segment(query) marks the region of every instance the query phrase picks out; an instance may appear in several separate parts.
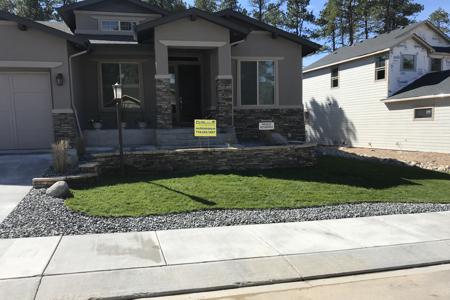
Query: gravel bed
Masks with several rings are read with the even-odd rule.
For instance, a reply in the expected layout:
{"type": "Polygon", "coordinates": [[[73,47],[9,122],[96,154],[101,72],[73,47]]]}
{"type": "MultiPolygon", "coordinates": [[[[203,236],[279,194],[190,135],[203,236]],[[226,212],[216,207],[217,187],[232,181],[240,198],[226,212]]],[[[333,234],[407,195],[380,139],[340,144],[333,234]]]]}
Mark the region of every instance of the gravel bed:
{"type": "Polygon", "coordinates": [[[32,189],[28,195],[23,199],[15,209],[0,225],[0,238],[15,238],[37,236],[67,235],[97,233],[160,230],[202,227],[224,226],[244,224],[254,224],[332,219],[397,214],[432,212],[450,210],[450,204],[374,203],[349,204],[330,206],[292,209],[258,209],[240,210],[236,209],[222,210],[209,210],[185,213],[179,213],[156,216],[138,217],[122,217],[118,218],[92,217],[72,211],[65,206],[62,200],[45,195],[45,189],[32,189]]]}

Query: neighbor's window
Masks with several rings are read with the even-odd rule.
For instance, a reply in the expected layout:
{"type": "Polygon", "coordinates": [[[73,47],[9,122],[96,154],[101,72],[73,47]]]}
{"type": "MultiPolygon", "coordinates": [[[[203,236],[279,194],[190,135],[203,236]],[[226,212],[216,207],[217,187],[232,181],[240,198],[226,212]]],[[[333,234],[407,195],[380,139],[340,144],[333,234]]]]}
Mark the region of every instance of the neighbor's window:
{"type": "Polygon", "coordinates": [[[375,58],[375,80],[382,80],[386,78],[386,57],[384,56],[379,56],[375,58]]]}
{"type": "Polygon", "coordinates": [[[134,25],[136,25],[136,22],[127,21],[109,20],[102,20],[101,23],[101,30],[104,31],[123,31],[128,32],[132,31],[134,25]]]}
{"type": "Polygon", "coordinates": [[[331,88],[334,88],[339,87],[339,69],[337,68],[333,68],[331,71],[331,88]]]}
{"type": "MultiPolygon", "coordinates": [[[[113,99],[113,92],[112,85],[118,83],[122,85],[122,94],[130,96],[136,99],[140,100],[140,92],[139,67],[138,63],[101,63],[102,101],[104,109],[113,99]]],[[[125,107],[128,108],[138,108],[141,106],[139,104],[131,103],[127,103],[125,107]]]]}
{"type": "Polygon", "coordinates": [[[414,109],[414,119],[432,119],[433,117],[433,108],[418,108],[414,109]]]}
{"type": "Polygon", "coordinates": [[[268,60],[266,61],[240,61],[240,93],[241,105],[275,105],[275,62],[268,60]]]}
{"type": "Polygon", "coordinates": [[[401,61],[402,71],[415,71],[416,67],[416,56],[414,55],[405,54],[401,56],[401,61]]]}
{"type": "Polygon", "coordinates": [[[431,58],[431,71],[433,72],[438,71],[442,71],[442,59],[435,58],[431,58]]]}

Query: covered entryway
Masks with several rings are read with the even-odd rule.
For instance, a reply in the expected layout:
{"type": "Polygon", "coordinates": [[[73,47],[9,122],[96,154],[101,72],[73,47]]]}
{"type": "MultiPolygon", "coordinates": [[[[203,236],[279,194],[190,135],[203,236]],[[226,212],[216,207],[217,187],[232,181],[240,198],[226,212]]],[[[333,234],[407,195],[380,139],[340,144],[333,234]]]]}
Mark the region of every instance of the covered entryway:
{"type": "Polygon", "coordinates": [[[53,141],[52,106],[52,95],[51,90],[50,77],[48,72],[0,72],[0,150],[23,149],[45,149],[50,147],[53,141]]]}

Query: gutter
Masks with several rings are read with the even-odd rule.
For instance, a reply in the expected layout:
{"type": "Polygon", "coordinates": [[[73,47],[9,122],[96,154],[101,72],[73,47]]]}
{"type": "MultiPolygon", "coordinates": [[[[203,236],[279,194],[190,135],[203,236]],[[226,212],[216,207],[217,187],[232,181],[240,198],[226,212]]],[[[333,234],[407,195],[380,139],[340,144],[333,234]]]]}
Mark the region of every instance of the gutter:
{"type": "Polygon", "coordinates": [[[402,102],[407,101],[422,100],[431,99],[435,99],[450,98],[450,94],[436,94],[438,95],[433,95],[421,96],[411,97],[395,99],[390,99],[388,98],[380,100],[381,102],[386,103],[402,102]]]}
{"type": "Polygon", "coordinates": [[[74,101],[74,93],[73,82],[72,65],[73,59],[77,57],[85,54],[89,52],[89,49],[73,54],[69,56],[69,67],[70,87],[70,91],[71,107],[74,113],[78,131],[80,138],[83,138],[83,134],[82,132],[80,123],[77,110],[74,101]]]}

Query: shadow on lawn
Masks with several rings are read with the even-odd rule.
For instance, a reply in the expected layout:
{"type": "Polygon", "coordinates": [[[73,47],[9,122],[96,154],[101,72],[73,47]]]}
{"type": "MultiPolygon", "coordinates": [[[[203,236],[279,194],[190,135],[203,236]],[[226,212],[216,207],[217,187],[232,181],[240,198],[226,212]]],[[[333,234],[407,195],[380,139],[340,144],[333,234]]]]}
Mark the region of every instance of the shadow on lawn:
{"type": "MultiPolygon", "coordinates": [[[[168,190],[188,197],[197,202],[207,205],[215,205],[215,203],[205,199],[196,196],[190,195],[163,185],[153,182],[157,180],[166,179],[186,178],[198,175],[235,175],[243,177],[261,177],[280,180],[312,182],[330,184],[336,184],[371,189],[383,189],[407,185],[413,186],[422,184],[414,181],[421,180],[450,180],[450,174],[421,169],[416,167],[391,165],[368,161],[364,161],[337,157],[326,156],[318,158],[318,163],[313,167],[278,169],[264,170],[242,171],[206,172],[188,173],[174,172],[157,175],[153,174],[130,176],[123,178],[112,177],[102,178],[95,186],[101,186],[142,182],[149,183],[168,190]]],[[[91,186],[85,186],[80,189],[87,189],[91,186]]]]}
{"type": "Polygon", "coordinates": [[[173,192],[187,197],[194,201],[204,205],[211,206],[217,205],[216,204],[216,203],[207,199],[193,195],[177,190],[174,189],[164,185],[150,181],[151,182],[147,182],[147,183],[167,190],[173,192]]]}

